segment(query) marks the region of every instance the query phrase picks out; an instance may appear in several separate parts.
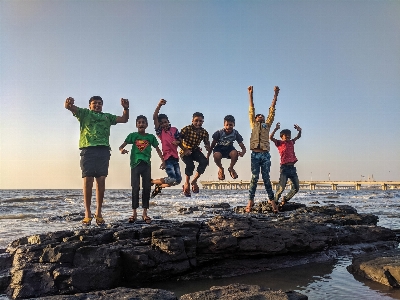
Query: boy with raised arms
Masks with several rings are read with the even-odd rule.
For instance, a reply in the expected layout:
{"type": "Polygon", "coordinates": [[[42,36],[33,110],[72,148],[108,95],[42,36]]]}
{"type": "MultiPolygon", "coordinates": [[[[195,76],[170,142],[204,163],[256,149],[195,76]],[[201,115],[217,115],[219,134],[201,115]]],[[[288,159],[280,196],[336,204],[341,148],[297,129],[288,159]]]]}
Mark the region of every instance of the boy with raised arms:
{"type": "Polygon", "coordinates": [[[173,186],[181,183],[182,179],[179,163],[179,157],[177,149],[180,142],[180,133],[176,127],[172,127],[166,114],[159,114],[161,107],[167,103],[166,99],[161,99],[158,104],[154,112],[153,116],[153,120],[157,137],[161,140],[163,157],[165,161],[165,170],[168,176],[163,178],[157,179],[153,179],[152,183],[155,184],[155,188],[151,195],[152,198],[161,192],[162,188],[167,187],[173,186]]]}
{"type": "Polygon", "coordinates": [[[274,214],[278,212],[278,209],[274,200],[274,195],[269,175],[271,163],[270,158],[270,151],[269,132],[275,116],[275,109],[278,93],[279,95],[279,86],[274,86],[274,96],[269,111],[267,119],[266,120],[264,115],[259,113],[255,115],[255,109],[253,99],[253,86],[248,86],[249,100],[249,118],[251,130],[250,144],[251,154],[251,170],[252,174],[249,191],[249,200],[246,208],[246,212],[251,212],[251,210],[254,205],[254,198],[260,171],[261,172],[265,188],[268,195],[268,203],[272,206],[274,214]]]}
{"type": "Polygon", "coordinates": [[[80,155],[81,157],[80,164],[82,172],[85,216],[81,223],[86,226],[90,225],[92,220],[91,207],[92,191],[94,179],[96,177],[96,202],[97,204],[95,216],[96,224],[100,226],[105,224],[101,211],[102,207],[105,189],[105,180],[108,174],[109,160],[111,155],[109,142],[110,126],[119,123],[126,123],[129,118],[129,100],[121,98],[121,104],[123,108],[123,112],[122,116],[118,116],[111,114],[102,112],[103,106],[103,99],[99,96],[92,96],[89,101],[89,109],[84,108],[80,108],[74,105],[74,98],[68,97],[65,101],[64,107],[72,112],[80,123],[80,134],[79,147],[81,151],[80,155]]]}
{"type": "Polygon", "coordinates": [[[270,138],[275,144],[278,149],[281,158],[280,175],[279,184],[275,196],[275,201],[277,204],[282,193],[286,189],[287,180],[290,179],[291,181],[291,189],[286,195],[282,197],[282,202],[278,205],[280,210],[299,190],[299,181],[295,164],[297,160],[294,150],[294,145],[297,140],[301,137],[301,129],[299,125],[295,124],[294,127],[298,132],[297,136],[291,140],[291,132],[289,129],[285,129],[280,132],[281,141],[274,138],[275,132],[280,129],[280,123],[278,122],[275,128],[271,133],[270,138]]]}

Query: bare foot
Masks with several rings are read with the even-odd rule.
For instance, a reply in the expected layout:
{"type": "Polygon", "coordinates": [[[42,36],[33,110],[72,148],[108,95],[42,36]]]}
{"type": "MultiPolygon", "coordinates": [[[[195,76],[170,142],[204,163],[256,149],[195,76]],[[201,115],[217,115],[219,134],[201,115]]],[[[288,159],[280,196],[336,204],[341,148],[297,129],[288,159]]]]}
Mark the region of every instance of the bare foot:
{"type": "Polygon", "coordinates": [[[279,213],[278,212],[278,206],[277,206],[275,201],[273,200],[268,200],[268,202],[272,207],[274,215],[275,214],[279,213]]]}
{"type": "Polygon", "coordinates": [[[254,205],[254,201],[250,200],[249,200],[248,204],[245,209],[246,212],[250,213],[254,205]]]}
{"type": "Polygon", "coordinates": [[[195,193],[199,193],[199,187],[197,183],[198,182],[192,181],[191,185],[192,187],[192,192],[195,193]]]}
{"type": "Polygon", "coordinates": [[[225,180],[224,168],[223,170],[223,168],[219,168],[218,173],[218,179],[221,180],[225,180]]]}
{"type": "Polygon", "coordinates": [[[237,173],[236,172],[233,168],[228,168],[228,170],[230,174],[230,175],[233,179],[237,179],[238,177],[237,173]]]}

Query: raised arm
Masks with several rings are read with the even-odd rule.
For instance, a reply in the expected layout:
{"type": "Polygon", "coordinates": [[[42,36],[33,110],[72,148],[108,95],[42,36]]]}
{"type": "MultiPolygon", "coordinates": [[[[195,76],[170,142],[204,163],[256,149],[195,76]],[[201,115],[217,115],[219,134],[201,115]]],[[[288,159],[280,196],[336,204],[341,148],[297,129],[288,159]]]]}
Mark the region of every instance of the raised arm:
{"type": "Polygon", "coordinates": [[[278,95],[280,90],[278,86],[275,86],[274,89],[274,95],[271,105],[271,107],[275,107],[277,100],[278,95]]]}
{"type": "Polygon", "coordinates": [[[167,101],[163,99],[160,99],[160,100],[153,114],[153,119],[154,125],[156,129],[159,127],[158,116],[160,110],[162,105],[165,105],[167,101]]]}
{"type": "Polygon", "coordinates": [[[69,97],[65,100],[64,107],[70,111],[74,114],[77,112],[78,108],[78,107],[74,105],[74,98],[70,97],[69,97]]]}
{"type": "Polygon", "coordinates": [[[278,86],[275,86],[274,89],[274,97],[273,99],[270,107],[268,116],[265,122],[267,124],[270,126],[271,126],[274,121],[275,113],[275,108],[277,100],[278,95],[280,90],[278,86]]]}
{"type": "Polygon", "coordinates": [[[127,99],[121,98],[121,105],[123,108],[123,112],[122,116],[117,116],[116,121],[116,123],[127,123],[129,119],[129,100],[127,99]]]}
{"type": "Polygon", "coordinates": [[[274,133],[275,135],[276,131],[280,129],[280,123],[279,121],[276,125],[276,126],[272,132],[271,132],[270,136],[270,140],[272,140],[274,142],[278,141],[274,138],[274,133]]]}
{"type": "Polygon", "coordinates": [[[255,122],[255,111],[253,99],[253,86],[249,86],[248,88],[249,100],[249,120],[251,129],[253,129],[255,122]]]}
{"type": "Polygon", "coordinates": [[[293,141],[294,141],[298,140],[301,136],[301,132],[302,130],[300,126],[296,124],[295,123],[294,127],[298,132],[297,136],[294,138],[293,137],[293,141]]]}

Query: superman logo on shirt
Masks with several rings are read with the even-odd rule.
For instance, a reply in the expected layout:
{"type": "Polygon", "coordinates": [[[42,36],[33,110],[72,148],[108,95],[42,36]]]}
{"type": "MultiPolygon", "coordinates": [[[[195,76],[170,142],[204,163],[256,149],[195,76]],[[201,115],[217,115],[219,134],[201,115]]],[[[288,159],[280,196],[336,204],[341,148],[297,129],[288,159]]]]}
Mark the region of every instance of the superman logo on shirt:
{"type": "Polygon", "coordinates": [[[135,143],[136,147],[142,152],[149,146],[149,141],[145,140],[136,140],[135,143]]]}

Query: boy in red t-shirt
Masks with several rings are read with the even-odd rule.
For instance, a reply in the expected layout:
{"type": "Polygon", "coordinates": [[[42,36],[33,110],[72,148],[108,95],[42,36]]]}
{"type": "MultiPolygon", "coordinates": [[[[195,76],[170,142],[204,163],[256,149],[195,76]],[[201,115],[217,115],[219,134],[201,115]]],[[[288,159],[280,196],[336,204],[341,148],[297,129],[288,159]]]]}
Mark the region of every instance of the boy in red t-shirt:
{"type": "Polygon", "coordinates": [[[285,129],[280,132],[280,136],[282,140],[278,140],[274,138],[275,132],[280,129],[280,123],[278,122],[274,130],[270,135],[270,140],[274,142],[277,147],[280,154],[281,159],[280,174],[279,184],[277,190],[275,194],[275,201],[277,204],[282,193],[285,189],[288,179],[290,179],[292,183],[291,185],[291,189],[286,195],[282,197],[282,200],[278,208],[280,209],[298,192],[299,188],[299,181],[295,166],[294,165],[297,161],[294,150],[295,141],[301,137],[301,129],[299,125],[295,124],[294,127],[298,132],[297,136],[291,140],[291,132],[289,129],[285,129]]]}

